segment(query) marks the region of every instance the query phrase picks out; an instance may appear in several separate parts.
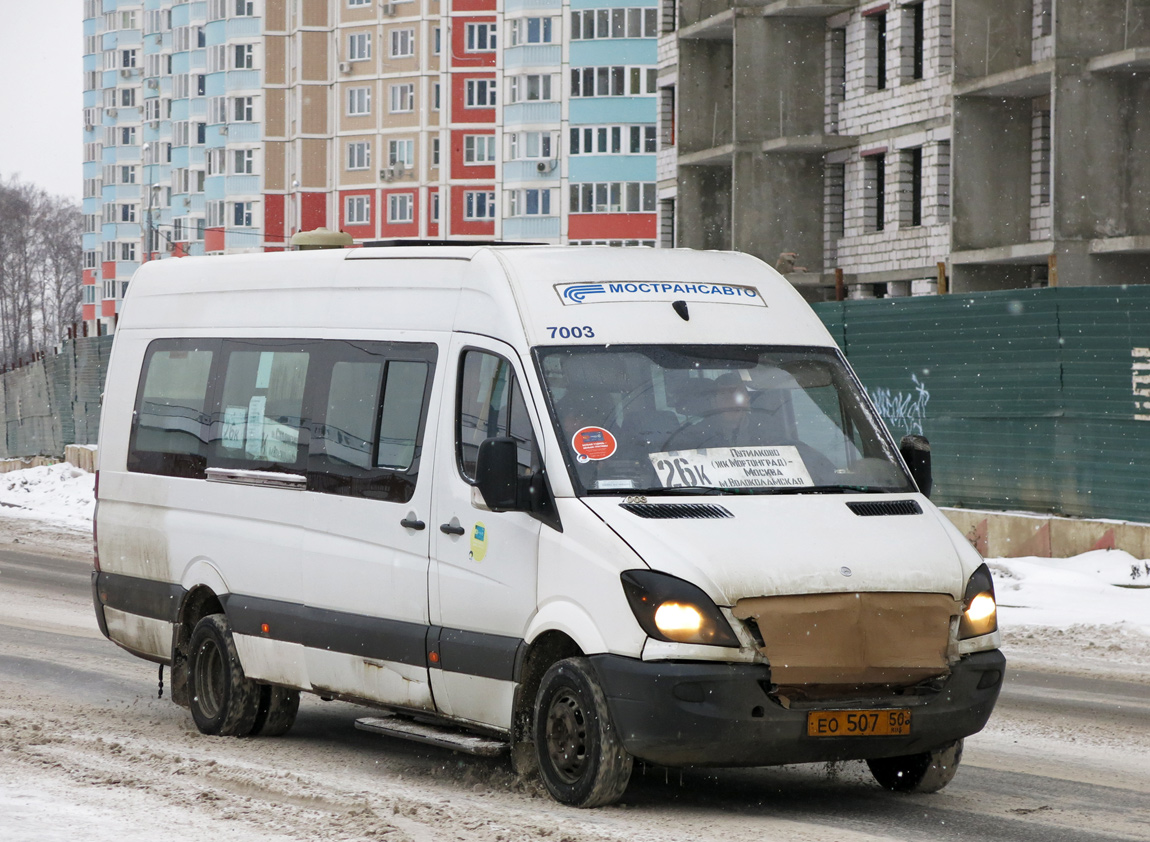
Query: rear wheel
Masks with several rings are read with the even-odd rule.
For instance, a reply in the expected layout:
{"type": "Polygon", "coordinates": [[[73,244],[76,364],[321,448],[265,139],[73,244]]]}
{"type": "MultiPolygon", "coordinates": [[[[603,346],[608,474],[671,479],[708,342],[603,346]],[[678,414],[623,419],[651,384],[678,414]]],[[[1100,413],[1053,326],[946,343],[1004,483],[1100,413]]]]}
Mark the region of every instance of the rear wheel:
{"type": "Polygon", "coordinates": [[[580,807],[595,807],[613,803],[623,795],[630,777],[633,760],[625,750],[610,717],[604,694],[597,681],[590,663],[584,658],[567,658],[556,663],[544,674],[536,700],[534,724],[535,740],[541,778],[551,795],[562,803],[580,807]]]}
{"type": "Polygon", "coordinates": [[[953,779],[962,757],[963,743],[962,739],[942,748],[914,755],[868,760],[867,764],[876,781],[885,788],[897,792],[911,792],[932,793],[943,788],[953,779]]]}
{"type": "Polygon", "coordinates": [[[295,721],[300,701],[299,691],[274,685],[259,685],[258,712],[250,735],[268,737],[281,736],[289,731],[295,721]]]}
{"type": "Polygon", "coordinates": [[[227,621],[223,614],[213,614],[202,618],[193,630],[189,646],[188,668],[190,709],[197,728],[204,734],[227,736],[244,736],[251,733],[259,712],[260,686],[244,676],[227,621]]]}

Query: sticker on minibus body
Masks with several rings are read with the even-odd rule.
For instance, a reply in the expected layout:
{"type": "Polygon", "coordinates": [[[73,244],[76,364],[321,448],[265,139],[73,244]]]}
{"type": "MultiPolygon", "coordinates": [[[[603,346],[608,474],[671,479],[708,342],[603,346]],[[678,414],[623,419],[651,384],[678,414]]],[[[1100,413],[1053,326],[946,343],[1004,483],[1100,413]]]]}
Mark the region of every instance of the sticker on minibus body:
{"type": "Polygon", "coordinates": [[[692,282],[653,282],[589,282],[556,284],[555,289],[564,305],[617,302],[671,302],[676,301],[722,303],[756,306],[768,306],[754,286],[692,282]]]}

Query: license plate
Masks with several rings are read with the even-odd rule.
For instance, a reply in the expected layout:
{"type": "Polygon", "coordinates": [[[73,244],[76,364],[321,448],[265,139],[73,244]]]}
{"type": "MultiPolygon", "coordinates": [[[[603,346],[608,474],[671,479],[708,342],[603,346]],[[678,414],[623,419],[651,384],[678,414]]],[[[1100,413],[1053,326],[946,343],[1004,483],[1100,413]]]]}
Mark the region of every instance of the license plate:
{"type": "Polygon", "coordinates": [[[808,736],[815,737],[894,736],[910,735],[911,711],[907,709],[883,710],[825,710],[808,712],[807,723],[808,736]]]}

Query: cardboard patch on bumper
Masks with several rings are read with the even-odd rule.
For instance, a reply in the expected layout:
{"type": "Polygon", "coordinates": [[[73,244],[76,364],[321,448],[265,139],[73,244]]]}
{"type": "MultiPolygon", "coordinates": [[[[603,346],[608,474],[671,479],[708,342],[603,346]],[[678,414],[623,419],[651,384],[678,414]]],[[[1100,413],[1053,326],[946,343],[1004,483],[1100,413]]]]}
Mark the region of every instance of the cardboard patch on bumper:
{"type": "Polygon", "coordinates": [[[780,685],[858,685],[877,684],[910,685],[948,672],[947,651],[951,618],[961,612],[961,603],[945,594],[899,593],[839,593],[750,598],[737,601],[733,613],[739,619],[755,619],[764,642],[761,652],[769,659],[773,683],[780,685]]]}

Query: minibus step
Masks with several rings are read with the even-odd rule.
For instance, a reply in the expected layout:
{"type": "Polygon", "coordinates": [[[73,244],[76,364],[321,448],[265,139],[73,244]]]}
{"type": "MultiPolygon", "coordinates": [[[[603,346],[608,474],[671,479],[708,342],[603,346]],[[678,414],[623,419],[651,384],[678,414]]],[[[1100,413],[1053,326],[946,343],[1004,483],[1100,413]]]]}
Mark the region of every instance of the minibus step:
{"type": "Polygon", "coordinates": [[[397,717],[393,715],[386,715],[381,717],[361,718],[354,721],[357,729],[442,747],[474,755],[491,757],[500,755],[508,751],[508,742],[461,732],[453,729],[397,717]]]}

